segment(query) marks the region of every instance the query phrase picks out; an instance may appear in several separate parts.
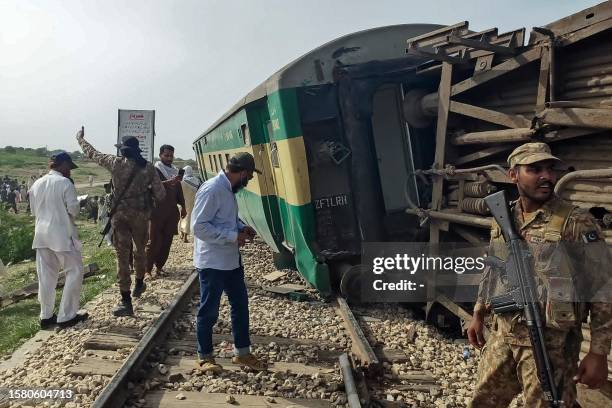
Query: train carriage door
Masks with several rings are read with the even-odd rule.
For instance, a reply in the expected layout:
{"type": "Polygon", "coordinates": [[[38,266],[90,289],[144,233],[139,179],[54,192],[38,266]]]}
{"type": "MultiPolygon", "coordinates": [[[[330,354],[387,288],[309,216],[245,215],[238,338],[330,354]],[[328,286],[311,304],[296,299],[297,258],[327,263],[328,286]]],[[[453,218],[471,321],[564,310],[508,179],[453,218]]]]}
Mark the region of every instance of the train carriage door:
{"type": "MultiPolygon", "coordinates": [[[[260,129],[264,135],[263,143],[253,144],[253,152],[257,166],[259,167],[263,174],[259,176],[260,187],[262,194],[262,204],[270,233],[274,242],[280,242],[282,239],[282,229],[277,221],[278,217],[278,212],[277,205],[274,201],[274,185],[269,167],[269,159],[267,153],[267,138],[265,134],[265,129],[260,129]]],[[[241,127],[241,132],[245,145],[251,144],[251,136],[249,127],[244,123],[241,127]]]]}
{"type": "Polygon", "coordinates": [[[289,210],[285,201],[286,195],[285,183],[283,178],[283,174],[281,169],[279,157],[278,147],[276,142],[272,140],[271,136],[273,133],[272,123],[269,119],[266,123],[266,137],[269,142],[269,158],[271,166],[274,185],[277,198],[278,206],[280,213],[280,218],[284,234],[284,239],[282,243],[285,248],[292,251],[294,246],[294,233],[292,224],[289,220],[289,210]]]}

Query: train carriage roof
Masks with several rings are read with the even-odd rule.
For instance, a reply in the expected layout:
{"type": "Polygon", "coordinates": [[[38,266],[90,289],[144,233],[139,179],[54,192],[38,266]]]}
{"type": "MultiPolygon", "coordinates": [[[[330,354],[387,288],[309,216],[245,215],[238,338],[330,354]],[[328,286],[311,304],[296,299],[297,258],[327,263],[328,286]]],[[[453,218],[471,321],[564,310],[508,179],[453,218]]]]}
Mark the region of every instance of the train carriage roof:
{"type": "Polygon", "coordinates": [[[438,29],[442,25],[428,24],[403,24],[375,28],[352,33],[333,40],[307,53],[286,65],[275,73],[240,100],[202,134],[198,139],[207,134],[244,106],[280,89],[318,85],[333,82],[333,69],[336,64],[350,65],[377,60],[397,59],[406,56],[407,39],[438,29]]]}

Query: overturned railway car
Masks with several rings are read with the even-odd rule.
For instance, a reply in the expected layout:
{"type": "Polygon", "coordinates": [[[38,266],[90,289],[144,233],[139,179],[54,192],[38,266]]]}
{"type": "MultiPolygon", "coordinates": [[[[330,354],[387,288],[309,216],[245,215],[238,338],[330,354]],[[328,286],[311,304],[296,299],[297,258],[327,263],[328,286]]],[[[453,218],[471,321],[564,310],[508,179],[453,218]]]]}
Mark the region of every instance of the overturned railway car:
{"type": "MultiPolygon", "coordinates": [[[[424,24],[390,26],[354,33],[325,44],[284,67],[243,98],[193,143],[202,176],[207,179],[220,171],[234,152],[247,151],[253,154],[258,168],[263,169],[238,196],[240,215],[275,250],[277,261],[293,261],[303,277],[322,293],[330,293],[339,286],[348,291],[359,276],[361,242],[411,241],[487,243],[491,219],[482,197],[496,190],[513,188],[506,174],[506,156],[518,145],[533,140],[549,142],[554,153],[567,164],[555,190],[558,195],[591,211],[600,221],[609,245],[612,241],[612,6],[607,2],[533,30],[527,36],[525,28],[501,34],[496,28],[473,32],[465,21],[448,27],[424,24]]],[[[469,305],[455,304],[442,294],[436,300],[461,318],[469,319],[469,305]]],[[[458,284],[475,289],[479,276],[462,274],[458,284]]]]}

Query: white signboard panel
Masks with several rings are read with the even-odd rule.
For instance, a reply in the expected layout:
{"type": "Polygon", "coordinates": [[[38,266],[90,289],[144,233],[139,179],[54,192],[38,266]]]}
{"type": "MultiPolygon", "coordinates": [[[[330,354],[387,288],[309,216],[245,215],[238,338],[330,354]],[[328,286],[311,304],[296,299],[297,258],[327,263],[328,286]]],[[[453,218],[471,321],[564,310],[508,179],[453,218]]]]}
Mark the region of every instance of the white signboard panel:
{"type": "Polygon", "coordinates": [[[155,120],[155,110],[120,110],[118,114],[118,142],[119,144],[124,136],[135,136],[139,141],[139,145],[142,150],[142,156],[148,161],[152,162],[154,157],[154,142],[155,130],[154,126],[155,120]]]}

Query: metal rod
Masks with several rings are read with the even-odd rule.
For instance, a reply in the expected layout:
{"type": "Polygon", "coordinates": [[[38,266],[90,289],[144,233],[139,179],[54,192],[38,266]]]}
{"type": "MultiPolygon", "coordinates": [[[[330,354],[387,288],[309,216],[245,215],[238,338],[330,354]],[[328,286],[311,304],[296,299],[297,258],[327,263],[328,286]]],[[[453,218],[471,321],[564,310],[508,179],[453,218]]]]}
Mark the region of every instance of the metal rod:
{"type": "Polygon", "coordinates": [[[612,118],[611,111],[607,109],[569,108],[548,108],[540,112],[537,116],[541,123],[564,126],[575,127],[581,127],[597,129],[612,129],[612,118]]]}
{"type": "Polygon", "coordinates": [[[341,369],[347,397],[348,404],[350,408],[361,408],[361,403],[359,399],[355,382],[353,377],[352,368],[348,355],[344,353],[339,356],[339,362],[341,369]]]}
{"type": "Polygon", "coordinates": [[[584,170],[580,170],[572,172],[562,177],[557,183],[554,190],[557,195],[561,193],[568,182],[580,179],[589,179],[608,178],[612,177],[612,168],[604,168],[606,169],[584,170]]]}
{"type": "Polygon", "coordinates": [[[598,109],[603,107],[601,105],[593,104],[588,104],[580,102],[574,101],[557,101],[553,102],[546,102],[545,105],[546,108],[577,108],[598,109]]]}
{"type": "Polygon", "coordinates": [[[452,165],[446,165],[445,168],[441,169],[416,170],[414,173],[418,175],[423,174],[449,176],[453,176],[457,174],[482,173],[483,171],[494,169],[506,174],[506,169],[499,165],[495,164],[491,164],[489,165],[482,166],[471,168],[461,169],[457,169],[452,165]]]}
{"type": "Polygon", "coordinates": [[[451,143],[456,145],[485,144],[511,142],[517,142],[530,140],[535,133],[535,129],[525,128],[517,128],[515,129],[507,129],[492,131],[473,132],[464,134],[451,139],[451,143]]]}
{"type": "Polygon", "coordinates": [[[564,192],[560,195],[564,198],[568,200],[575,201],[595,203],[604,204],[612,204],[612,193],[606,193],[600,192],[596,193],[580,192],[576,192],[569,190],[564,192]]]}
{"type": "Polygon", "coordinates": [[[419,216],[423,213],[429,217],[434,219],[453,222],[460,224],[489,229],[491,228],[491,222],[492,218],[488,217],[482,217],[470,215],[466,215],[457,213],[451,213],[442,211],[438,211],[418,209],[418,211],[413,209],[405,209],[406,213],[419,216]]]}

